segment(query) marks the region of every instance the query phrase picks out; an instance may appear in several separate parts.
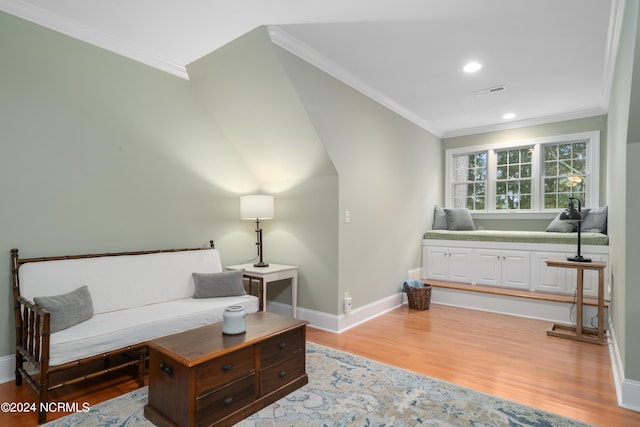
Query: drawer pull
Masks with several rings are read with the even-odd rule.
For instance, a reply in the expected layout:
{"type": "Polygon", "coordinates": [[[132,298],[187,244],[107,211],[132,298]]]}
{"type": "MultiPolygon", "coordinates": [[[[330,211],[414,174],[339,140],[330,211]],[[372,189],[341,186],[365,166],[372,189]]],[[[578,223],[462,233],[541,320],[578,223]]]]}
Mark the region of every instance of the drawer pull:
{"type": "Polygon", "coordinates": [[[223,405],[226,407],[230,406],[233,402],[233,398],[234,397],[230,396],[223,401],[223,405]]]}
{"type": "Polygon", "coordinates": [[[278,347],[280,350],[284,350],[286,348],[286,344],[285,342],[281,342],[278,346],[278,347]]]}
{"type": "Polygon", "coordinates": [[[234,365],[232,364],[234,363],[227,363],[229,364],[225,364],[222,368],[224,372],[230,372],[234,365]]]}
{"type": "Polygon", "coordinates": [[[286,377],[287,373],[288,372],[284,370],[279,373],[279,377],[282,379],[286,377]]]}
{"type": "Polygon", "coordinates": [[[173,368],[171,366],[164,362],[161,362],[160,365],[160,369],[162,373],[170,377],[172,377],[173,372],[173,368]]]}

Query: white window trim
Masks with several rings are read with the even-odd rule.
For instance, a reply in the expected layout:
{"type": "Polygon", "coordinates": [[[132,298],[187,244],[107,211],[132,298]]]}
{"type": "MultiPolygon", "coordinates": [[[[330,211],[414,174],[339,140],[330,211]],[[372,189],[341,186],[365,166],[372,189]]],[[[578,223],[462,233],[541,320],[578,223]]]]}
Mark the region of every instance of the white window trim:
{"type": "Polygon", "coordinates": [[[474,146],[468,146],[449,149],[445,150],[445,206],[453,206],[453,187],[454,169],[453,160],[455,156],[463,154],[470,154],[488,150],[487,163],[488,170],[487,201],[487,211],[472,211],[473,217],[490,218],[502,218],[506,215],[521,218],[546,218],[551,217],[561,210],[543,210],[544,204],[540,193],[542,186],[542,175],[540,158],[541,146],[548,144],[567,142],[579,140],[588,140],[587,173],[589,174],[587,199],[583,201],[584,206],[593,207],[599,206],[600,171],[600,131],[590,131],[585,132],[504,142],[474,146]],[[491,201],[495,200],[495,192],[496,150],[508,148],[516,148],[529,145],[534,146],[532,161],[532,190],[536,196],[532,209],[525,211],[514,210],[508,211],[497,211],[491,201]]]}

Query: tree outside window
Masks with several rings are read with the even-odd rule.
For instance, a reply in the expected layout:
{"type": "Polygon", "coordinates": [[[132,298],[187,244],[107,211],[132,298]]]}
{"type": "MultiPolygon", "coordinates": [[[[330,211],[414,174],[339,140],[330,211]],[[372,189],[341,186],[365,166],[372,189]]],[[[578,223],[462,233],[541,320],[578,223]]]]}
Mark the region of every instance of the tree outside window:
{"type": "Polygon", "coordinates": [[[472,154],[455,157],[455,175],[453,189],[454,187],[454,207],[459,208],[466,208],[472,210],[485,210],[487,178],[487,152],[481,152],[472,154]]]}

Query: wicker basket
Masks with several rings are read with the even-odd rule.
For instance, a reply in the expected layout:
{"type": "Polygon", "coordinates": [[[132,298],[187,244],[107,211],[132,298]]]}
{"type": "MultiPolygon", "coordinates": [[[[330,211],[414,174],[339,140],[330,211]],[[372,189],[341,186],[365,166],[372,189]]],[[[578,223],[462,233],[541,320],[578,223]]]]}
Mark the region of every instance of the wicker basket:
{"type": "Polygon", "coordinates": [[[425,310],[429,310],[431,296],[432,286],[426,283],[425,286],[421,288],[409,286],[406,287],[406,291],[408,299],[408,304],[410,309],[425,310]]]}

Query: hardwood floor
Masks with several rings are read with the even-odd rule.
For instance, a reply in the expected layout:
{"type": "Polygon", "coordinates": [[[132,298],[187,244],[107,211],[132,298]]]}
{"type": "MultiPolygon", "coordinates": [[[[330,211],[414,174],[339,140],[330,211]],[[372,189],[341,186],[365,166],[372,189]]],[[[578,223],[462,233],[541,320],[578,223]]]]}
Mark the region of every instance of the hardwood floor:
{"type": "MultiPolygon", "coordinates": [[[[328,346],[420,373],[599,426],[606,427],[640,425],[640,413],[618,407],[611,368],[608,347],[546,336],[548,322],[450,307],[432,304],[428,311],[409,310],[405,305],[340,334],[336,334],[308,327],[307,337],[309,341],[328,346]]],[[[95,404],[137,388],[134,376],[122,375],[63,388],[52,392],[51,401],[59,402],[95,404]]],[[[34,395],[29,386],[16,387],[13,382],[0,384],[0,402],[34,402],[34,395]]],[[[33,426],[37,424],[35,414],[27,412],[23,414],[0,413],[0,426],[33,426]]],[[[48,420],[58,418],[66,413],[50,414],[48,420]]]]}

